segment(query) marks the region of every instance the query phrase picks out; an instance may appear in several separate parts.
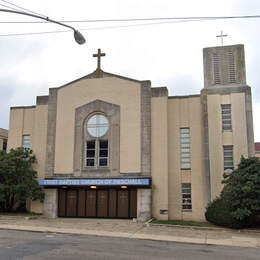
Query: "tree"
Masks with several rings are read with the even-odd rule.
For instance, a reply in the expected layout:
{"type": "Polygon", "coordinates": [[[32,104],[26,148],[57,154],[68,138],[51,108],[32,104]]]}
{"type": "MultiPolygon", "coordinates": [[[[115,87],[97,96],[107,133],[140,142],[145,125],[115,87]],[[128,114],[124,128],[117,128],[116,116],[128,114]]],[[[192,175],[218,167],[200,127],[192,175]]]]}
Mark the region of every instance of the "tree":
{"type": "Polygon", "coordinates": [[[240,221],[243,221],[247,219],[255,220],[259,216],[260,212],[260,162],[259,158],[255,157],[247,158],[241,157],[241,160],[239,164],[237,169],[234,170],[232,174],[224,174],[224,179],[222,183],[225,185],[221,193],[221,197],[225,197],[230,202],[232,214],[234,218],[240,221]]]}
{"type": "Polygon", "coordinates": [[[230,202],[224,198],[217,197],[216,199],[209,203],[205,214],[206,220],[215,224],[216,225],[232,228],[241,228],[245,226],[245,223],[238,220],[234,218],[232,214],[230,202]]]}
{"type": "Polygon", "coordinates": [[[33,154],[32,150],[25,148],[18,148],[16,149],[12,149],[7,153],[3,151],[0,151],[0,211],[15,211],[21,204],[25,203],[27,199],[35,200],[39,199],[42,201],[44,197],[44,194],[38,184],[37,179],[37,172],[33,168],[33,166],[36,162],[36,158],[33,154]]]}
{"type": "Polygon", "coordinates": [[[235,228],[239,228],[248,226],[258,224],[260,213],[260,161],[258,157],[253,157],[246,159],[242,157],[237,169],[236,168],[231,174],[224,174],[224,179],[222,182],[224,187],[219,197],[208,205],[205,215],[207,220],[215,224],[235,228]]]}

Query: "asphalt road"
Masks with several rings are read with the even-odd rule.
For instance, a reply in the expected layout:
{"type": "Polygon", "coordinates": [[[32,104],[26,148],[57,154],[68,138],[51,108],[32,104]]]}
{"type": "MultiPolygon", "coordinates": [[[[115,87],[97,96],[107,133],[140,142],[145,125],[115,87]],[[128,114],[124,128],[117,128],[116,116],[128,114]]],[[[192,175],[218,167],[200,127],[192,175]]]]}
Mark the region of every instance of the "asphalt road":
{"type": "Polygon", "coordinates": [[[156,259],[183,259],[215,260],[213,259],[222,260],[222,259],[229,260],[243,260],[260,259],[260,250],[252,248],[229,247],[219,246],[213,246],[166,242],[117,238],[98,237],[92,236],[75,235],[29,232],[5,230],[0,230],[0,260],[27,259],[35,260],[42,259],[93,259],[140,259],[144,260],[147,259],[151,260],[156,259]]]}

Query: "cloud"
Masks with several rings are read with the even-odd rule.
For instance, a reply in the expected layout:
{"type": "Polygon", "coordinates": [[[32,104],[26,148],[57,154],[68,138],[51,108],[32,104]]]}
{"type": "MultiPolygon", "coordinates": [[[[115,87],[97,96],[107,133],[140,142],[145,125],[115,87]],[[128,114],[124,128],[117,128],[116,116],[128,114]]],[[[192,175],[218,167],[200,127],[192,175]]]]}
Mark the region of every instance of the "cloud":
{"type": "MultiPolygon", "coordinates": [[[[102,68],[106,71],[141,80],[146,79],[152,81],[152,86],[167,86],[171,95],[178,95],[197,94],[203,87],[203,67],[202,48],[219,45],[216,36],[222,30],[229,35],[224,41],[225,45],[240,44],[245,44],[248,84],[252,86],[253,103],[257,104],[260,100],[260,79],[258,69],[260,63],[259,40],[259,19],[241,19],[239,20],[228,20],[165,24],[124,28],[87,31],[82,31],[86,39],[86,44],[81,46],[76,44],[71,33],[47,34],[34,36],[2,37],[0,43],[1,54],[0,65],[0,99],[1,103],[0,118],[0,127],[7,127],[8,123],[9,106],[34,104],[36,95],[47,95],[49,87],[57,87],[92,72],[96,67],[96,60],[92,58],[92,54],[100,47],[107,55],[102,61],[102,68]]],[[[42,2],[29,0],[24,1],[20,0],[19,5],[43,14],[57,20],[67,20],[163,17],[200,16],[245,15],[255,14],[260,8],[260,0],[218,0],[214,1],[202,0],[193,1],[183,0],[178,2],[170,0],[159,1],[127,0],[104,0],[92,1],[78,0],[76,4],[71,1],[63,1],[62,6],[59,1],[46,0],[42,2]]],[[[57,30],[64,30],[60,26],[52,24],[18,24],[1,26],[1,34],[6,33],[57,30]]],[[[1,15],[0,21],[7,20],[18,21],[22,20],[31,21],[35,19],[12,15],[1,15]]],[[[84,28],[106,26],[111,24],[91,24],[73,23],[76,28],[84,28]]],[[[254,119],[255,125],[255,136],[260,137],[260,121],[255,113],[254,119]]],[[[258,111],[258,106],[254,105],[253,110],[258,111]]]]}

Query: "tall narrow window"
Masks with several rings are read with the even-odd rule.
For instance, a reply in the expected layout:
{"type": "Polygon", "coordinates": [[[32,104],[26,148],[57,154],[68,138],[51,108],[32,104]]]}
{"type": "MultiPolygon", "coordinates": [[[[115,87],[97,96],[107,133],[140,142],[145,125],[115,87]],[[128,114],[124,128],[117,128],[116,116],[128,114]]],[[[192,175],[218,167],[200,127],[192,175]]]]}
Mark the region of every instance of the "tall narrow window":
{"type": "Polygon", "coordinates": [[[109,163],[109,146],[108,141],[106,136],[109,130],[109,122],[108,118],[104,115],[100,113],[96,113],[89,118],[87,122],[87,130],[89,135],[92,140],[87,140],[86,143],[86,167],[96,167],[94,168],[103,167],[107,167],[109,163]],[[103,139],[106,138],[105,140],[103,139]]]}
{"type": "Polygon", "coordinates": [[[222,117],[222,130],[225,131],[231,131],[232,129],[232,125],[231,108],[231,104],[223,104],[221,105],[222,117]]]}
{"type": "Polygon", "coordinates": [[[23,135],[23,140],[22,147],[25,148],[30,148],[30,135],[23,135]]]}
{"type": "Polygon", "coordinates": [[[233,146],[223,146],[224,163],[224,170],[228,170],[228,169],[232,170],[234,169],[233,158],[233,146]]]}
{"type": "Polygon", "coordinates": [[[182,210],[191,210],[192,208],[191,191],[191,183],[183,183],[181,184],[182,192],[182,210]]]}
{"type": "Polygon", "coordinates": [[[108,166],[108,141],[106,140],[100,140],[99,143],[99,166],[108,166]]]}
{"type": "Polygon", "coordinates": [[[181,169],[189,169],[191,168],[190,157],[190,129],[188,128],[181,128],[180,131],[180,138],[181,156],[181,169]]]}
{"type": "Polygon", "coordinates": [[[94,167],[96,164],[96,158],[95,160],[96,154],[96,144],[95,140],[91,140],[93,141],[87,141],[86,144],[86,166],[89,167],[94,167]]]}

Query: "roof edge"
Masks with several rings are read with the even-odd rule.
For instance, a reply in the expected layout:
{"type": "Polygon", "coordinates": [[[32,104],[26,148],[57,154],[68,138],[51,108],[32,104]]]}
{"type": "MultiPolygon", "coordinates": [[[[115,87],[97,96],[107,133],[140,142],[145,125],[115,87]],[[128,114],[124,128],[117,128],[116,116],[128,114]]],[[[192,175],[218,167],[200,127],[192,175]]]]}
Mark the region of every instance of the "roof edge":
{"type": "Polygon", "coordinates": [[[60,89],[77,82],[81,80],[88,79],[104,78],[107,77],[114,77],[122,79],[127,80],[134,82],[139,83],[149,82],[151,85],[151,81],[149,80],[138,80],[134,79],[119,75],[110,73],[100,70],[99,75],[98,77],[96,71],[95,69],[95,71],[89,74],[77,79],[67,83],[59,87],[56,87],[56,89],[60,89]]]}
{"type": "Polygon", "coordinates": [[[34,105],[32,106],[20,106],[10,107],[11,110],[18,109],[27,109],[36,108],[36,106],[34,105]]]}
{"type": "Polygon", "coordinates": [[[199,97],[202,95],[198,94],[191,94],[193,95],[189,95],[177,96],[170,96],[167,98],[172,99],[178,99],[178,98],[182,99],[187,98],[199,97]]]}

